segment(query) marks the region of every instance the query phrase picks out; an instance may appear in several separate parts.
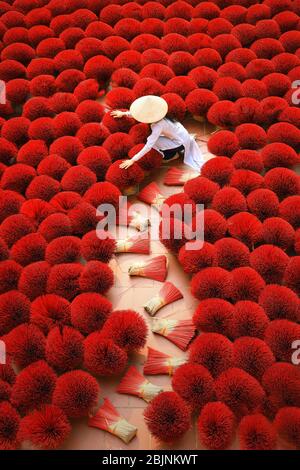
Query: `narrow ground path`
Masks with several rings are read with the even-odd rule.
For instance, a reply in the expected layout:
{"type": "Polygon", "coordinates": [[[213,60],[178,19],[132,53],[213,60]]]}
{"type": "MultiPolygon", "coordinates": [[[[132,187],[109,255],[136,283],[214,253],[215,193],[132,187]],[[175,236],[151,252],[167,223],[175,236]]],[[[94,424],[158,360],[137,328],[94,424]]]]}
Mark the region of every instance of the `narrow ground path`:
{"type": "MultiPolygon", "coordinates": [[[[167,280],[172,282],[183,292],[184,298],[161,309],[157,314],[157,318],[174,317],[178,319],[189,319],[198,303],[191,295],[189,286],[190,277],[184,273],[175,255],[170,254],[164,246],[157,240],[151,240],[151,255],[131,254],[118,254],[110,263],[115,275],[115,284],[107,296],[112,301],[114,310],[119,309],[133,309],[142,314],[149,326],[149,334],[146,347],[130,359],[130,364],[136,366],[141,372],[147,355],[147,347],[149,346],[172,356],[184,357],[186,354],[168,340],[158,335],[151,333],[150,328],[151,319],[143,307],[147,300],[156,295],[162,285],[160,282],[144,278],[128,276],[128,267],[135,262],[141,261],[159,254],[165,254],[168,258],[169,264],[167,280]]],[[[121,414],[139,429],[137,435],[128,446],[114,436],[100,430],[88,427],[85,420],[74,425],[72,435],[64,445],[64,449],[108,449],[159,449],[165,447],[152,438],[148,431],[142,414],[147,404],[142,400],[133,396],[117,394],[116,389],[121,377],[117,377],[112,379],[106,378],[99,380],[103,397],[108,397],[121,414]]],[[[166,196],[182,191],[182,187],[168,187],[163,184],[164,175],[170,166],[164,165],[145,180],[143,186],[155,181],[166,196]]],[[[189,432],[171,448],[178,449],[195,449],[199,448],[194,424],[189,432]]],[[[189,119],[185,124],[191,133],[196,133],[200,136],[205,136],[212,130],[203,124],[189,119]]],[[[170,377],[163,375],[146,377],[153,383],[161,386],[166,390],[171,390],[171,382],[170,377]]],[[[206,143],[199,143],[206,161],[214,155],[208,153],[206,143]]],[[[181,161],[175,161],[173,165],[184,167],[181,161]]],[[[137,233],[135,229],[130,229],[132,234],[137,233]]],[[[135,202],[135,198],[130,198],[131,202],[135,202]]],[[[149,208],[144,203],[145,209],[149,208]]]]}

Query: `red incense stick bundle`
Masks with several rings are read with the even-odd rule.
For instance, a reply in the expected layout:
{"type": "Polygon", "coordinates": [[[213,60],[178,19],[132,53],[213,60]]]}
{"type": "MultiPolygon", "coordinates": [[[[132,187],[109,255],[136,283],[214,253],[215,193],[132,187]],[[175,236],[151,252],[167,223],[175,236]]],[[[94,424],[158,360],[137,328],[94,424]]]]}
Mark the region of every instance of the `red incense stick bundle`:
{"type": "Polygon", "coordinates": [[[163,336],[172,342],[182,350],[186,350],[191,340],[195,334],[196,329],[194,325],[192,320],[181,320],[165,318],[160,319],[154,319],[151,327],[151,331],[162,336],[163,336]]]}
{"type": "Polygon", "coordinates": [[[128,205],[125,207],[121,207],[117,216],[117,220],[116,221],[117,225],[125,226],[129,226],[135,228],[140,231],[146,231],[150,224],[150,221],[148,217],[143,216],[140,212],[136,211],[131,211],[129,214],[128,210],[130,206],[128,205]]]}
{"type": "Polygon", "coordinates": [[[128,215],[128,225],[131,227],[135,228],[141,232],[147,230],[147,229],[150,225],[150,219],[146,217],[145,217],[137,211],[134,211],[132,214],[128,215]]]}
{"type": "Polygon", "coordinates": [[[128,272],[130,276],[139,276],[148,278],[164,282],[166,278],[167,274],[168,261],[166,255],[161,255],[153,258],[147,261],[141,262],[137,262],[133,264],[129,267],[128,272]]]}
{"type": "Polygon", "coordinates": [[[158,186],[155,182],[152,182],[140,191],[138,195],[138,198],[142,201],[148,204],[152,205],[158,210],[160,210],[162,205],[164,202],[166,198],[162,195],[158,186]]]}
{"type": "Polygon", "coordinates": [[[162,388],[151,383],[138,371],[136,367],[131,366],[125,375],[122,379],[117,389],[118,393],[134,395],[144,400],[148,403],[157,395],[163,391],[162,388]]]}
{"type": "Polygon", "coordinates": [[[184,297],[176,286],[170,282],[165,282],[165,283],[160,290],[158,294],[147,302],[144,307],[148,314],[152,316],[156,314],[158,310],[165,306],[184,297]]]}
{"type": "Polygon", "coordinates": [[[175,167],[173,167],[169,169],[165,175],[163,183],[166,185],[171,186],[182,186],[188,181],[200,175],[198,174],[200,173],[193,171],[188,171],[184,169],[180,169],[175,167]]]}
{"type": "Polygon", "coordinates": [[[148,232],[147,234],[141,233],[142,234],[135,235],[122,240],[116,240],[116,246],[115,253],[129,253],[146,254],[150,254],[150,238],[148,232]]]}
{"type": "Polygon", "coordinates": [[[186,359],[183,357],[174,357],[148,347],[148,356],[146,361],[144,365],[144,374],[149,375],[155,375],[162,374],[173,375],[175,369],[186,362],[186,359]]]}
{"type": "Polygon", "coordinates": [[[137,430],[136,426],[132,425],[124,418],[123,418],[109,400],[105,397],[104,402],[95,415],[89,419],[88,424],[89,426],[98,428],[102,430],[106,431],[118,437],[122,440],[127,444],[135,437],[137,430]]]}

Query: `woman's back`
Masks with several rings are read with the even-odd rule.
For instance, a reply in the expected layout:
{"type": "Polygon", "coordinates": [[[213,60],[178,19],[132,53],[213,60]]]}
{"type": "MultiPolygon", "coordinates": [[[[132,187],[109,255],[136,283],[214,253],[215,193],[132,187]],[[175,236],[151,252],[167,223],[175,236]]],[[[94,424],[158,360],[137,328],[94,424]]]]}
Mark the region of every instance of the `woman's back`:
{"type": "Polygon", "coordinates": [[[168,138],[177,140],[178,136],[188,135],[188,132],[180,122],[167,118],[163,118],[163,119],[151,125],[152,130],[155,128],[159,127],[161,136],[168,137],[168,138]]]}

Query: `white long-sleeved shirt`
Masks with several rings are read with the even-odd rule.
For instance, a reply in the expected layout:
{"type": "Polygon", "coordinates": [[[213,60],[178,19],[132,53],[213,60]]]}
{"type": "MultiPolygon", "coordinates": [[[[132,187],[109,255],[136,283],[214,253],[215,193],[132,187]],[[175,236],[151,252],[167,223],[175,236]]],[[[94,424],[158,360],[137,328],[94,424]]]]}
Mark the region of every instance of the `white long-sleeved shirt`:
{"type": "Polygon", "coordinates": [[[147,140],[146,144],[144,146],[131,160],[137,161],[153,148],[161,153],[164,150],[177,148],[183,145],[185,149],[184,159],[184,163],[191,167],[197,171],[200,171],[201,167],[204,163],[201,151],[193,137],[188,132],[182,124],[176,121],[174,122],[166,118],[165,118],[155,123],[151,124],[151,133],[147,140]]]}

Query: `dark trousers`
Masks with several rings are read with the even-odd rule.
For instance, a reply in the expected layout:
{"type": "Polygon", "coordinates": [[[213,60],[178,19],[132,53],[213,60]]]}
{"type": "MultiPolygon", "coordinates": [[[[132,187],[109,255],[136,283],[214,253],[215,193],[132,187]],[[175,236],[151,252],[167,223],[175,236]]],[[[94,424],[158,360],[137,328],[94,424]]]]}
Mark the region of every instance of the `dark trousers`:
{"type": "Polygon", "coordinates": [[[163,159],[165,160],[169,160],[173,158],[176,154],[176,153],[183,152],[184,150],[184,146],[182,145],[176,148],[163,150],[162,152],[164,155],[163,159]]]}

